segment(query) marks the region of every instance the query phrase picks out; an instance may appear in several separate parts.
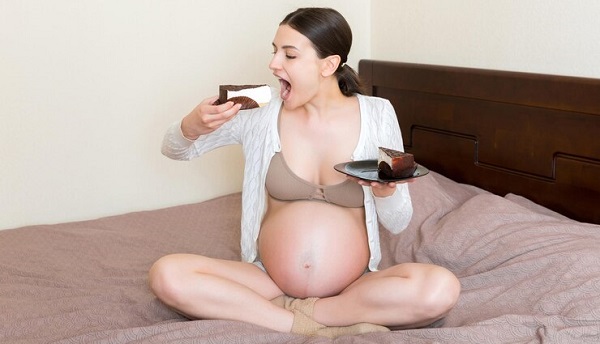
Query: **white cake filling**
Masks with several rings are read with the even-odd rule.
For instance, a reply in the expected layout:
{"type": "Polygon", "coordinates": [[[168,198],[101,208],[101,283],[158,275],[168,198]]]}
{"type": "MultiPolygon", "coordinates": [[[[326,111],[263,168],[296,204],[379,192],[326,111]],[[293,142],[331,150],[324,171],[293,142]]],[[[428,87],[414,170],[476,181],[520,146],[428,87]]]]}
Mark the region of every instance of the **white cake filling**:
{"type": "Polygon", "coordinates": [[[250,98],[256,101],[260,105],[258,106],[263,106],[267,104],[271,99],[271,88],[267,85],[257,87],[253,88],[249,88],[237,91],[227,91],[227,99],[234,97],[241,96],[245,96],[250,98]]]}
{"type": "Polygon", "coordinates": [[[379,156],[378,163],[383,161],[383,162],[387,163],[391,168],[392,164],[392,158],[382,150],[380,148],[379,152],[379,156]]]}

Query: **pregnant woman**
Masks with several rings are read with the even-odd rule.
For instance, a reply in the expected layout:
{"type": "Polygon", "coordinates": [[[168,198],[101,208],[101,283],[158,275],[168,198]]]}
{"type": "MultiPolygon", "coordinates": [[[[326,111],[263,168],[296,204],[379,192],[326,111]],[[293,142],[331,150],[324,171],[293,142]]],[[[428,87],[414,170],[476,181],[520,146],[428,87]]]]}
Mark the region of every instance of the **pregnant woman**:
{"type": "Polygon", "coordinates": [[[278,28],[272,44],[273,56],[269,67],[280,84],[280,92],[265,107],[240,111],[240,105],[231,102],[212,106],[217,97],[205,99],[190,113],[168,130],[163,143],[163,153],[173,159],[188,160],[223,145],[242,144],[245,158],[242,204],[241,243],[242,261],[238,262],[188,254],[173,254],[161,258],[151,268],[149,278],[151,289],[161,301],[189,318],[240,320],[284,332],[335,337],[340,335],[425,326],[443,317],[456,303],[460,290],[459,282],[451,272],[439,266],[409,263],[378,270],[381,253],[379,245],[378,222],[393,233],[401,232],[410,222],[412,207],[407,184],[366,182],[347,178],[332,167],[339,163],[353,160],[376,159],[379,145],[403,151],[403,143],[394,109],[387,100],[362,95],[358,76],[346,63],[352,42],[351,28],[336,10],[324,8],[301,8],[287,15],[278,28]]]}

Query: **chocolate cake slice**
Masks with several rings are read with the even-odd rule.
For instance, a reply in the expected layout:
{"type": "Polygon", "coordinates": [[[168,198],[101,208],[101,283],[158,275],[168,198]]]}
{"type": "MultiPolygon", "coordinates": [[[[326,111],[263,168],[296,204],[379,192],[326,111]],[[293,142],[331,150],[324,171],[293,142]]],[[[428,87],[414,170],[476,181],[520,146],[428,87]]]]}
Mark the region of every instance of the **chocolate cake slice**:
{"type": "Polygon", "coordinates": [[[228,101],[232,101],[237,104],[237,103],[242,104],[242,109],[251,109],[266,105],[271,100],[271,90],[269,86],[265,84],[261,85],[219,85],[219,99],[213,104],[217,105],[222,104],[228,101]]]}
{"type": "Polygon", "coordinates": [[[399,151],[383,147],[379,147],[378,170],[378,177],[381,179],[395,179],[412,177],[417,167],[412,154],[399,151]]]}

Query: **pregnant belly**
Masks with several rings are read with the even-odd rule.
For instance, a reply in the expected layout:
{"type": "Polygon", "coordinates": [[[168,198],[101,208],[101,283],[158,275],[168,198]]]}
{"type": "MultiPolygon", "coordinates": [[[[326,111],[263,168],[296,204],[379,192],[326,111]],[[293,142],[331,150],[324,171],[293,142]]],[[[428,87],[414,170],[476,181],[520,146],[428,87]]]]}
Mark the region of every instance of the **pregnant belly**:
{"type": "Polygon", "coordinates": [[[323,202],[313,201],[280,202],[271,200],[269,204],[269,210],[263,222],[259,239],[259,251],[262,262],[273,281],[288,295],[296,297],[322,297],[336,295],[364,273],[369,259],[369,251],[364,219],[364,208],[344,208],[323,202]]]}

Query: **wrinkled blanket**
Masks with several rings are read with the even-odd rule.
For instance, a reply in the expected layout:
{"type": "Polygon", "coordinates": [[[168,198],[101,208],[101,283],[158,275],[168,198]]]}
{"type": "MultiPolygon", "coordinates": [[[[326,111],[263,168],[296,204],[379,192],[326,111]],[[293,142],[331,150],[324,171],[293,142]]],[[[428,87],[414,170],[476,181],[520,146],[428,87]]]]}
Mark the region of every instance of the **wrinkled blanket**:
{"type": "Polygon", "coordinates": [[[404,262],[424,262],[442,265],[455,273],[461,281],[462,291],[458,304],[445,319],[428,328],[377,333],[333,339],[280,333],[246,323],[217,320],[187,320],[158,302],[147,287],[147,272],[152,263],[162,255],[178,252],[196,253],[228,259],[239,259],[240,193],[200,203],[79,222],[29,227],[0,231],[0,343],[17,343],[347,343],[600,343],[600,226],[577,222],[566,218],[517,195],[496,196],[471,186],[458,184],[434,172],[409,184],[415,211],[409,227],[397,236],[381,229],[383,261],[380,268],[404,262]]]}

